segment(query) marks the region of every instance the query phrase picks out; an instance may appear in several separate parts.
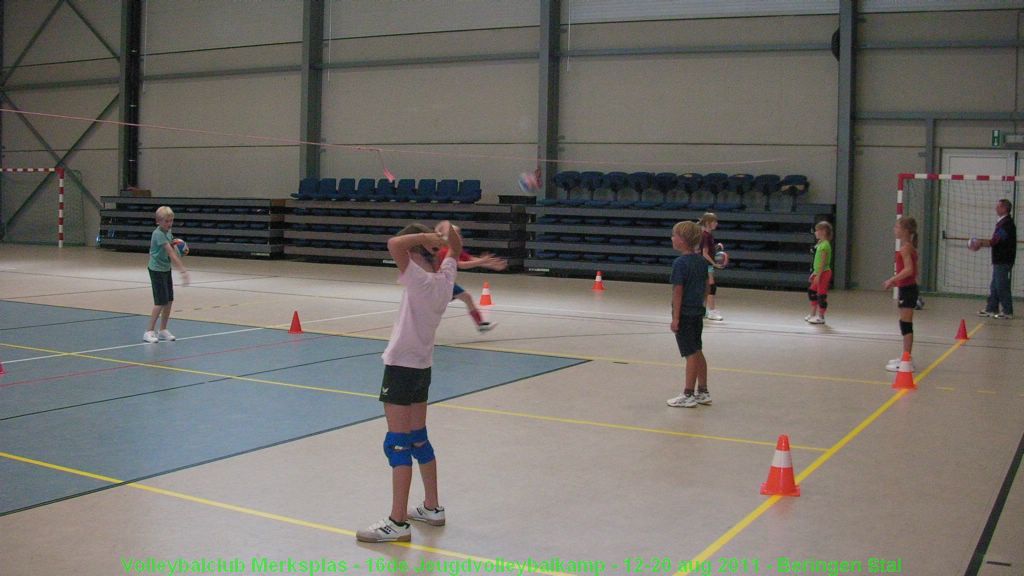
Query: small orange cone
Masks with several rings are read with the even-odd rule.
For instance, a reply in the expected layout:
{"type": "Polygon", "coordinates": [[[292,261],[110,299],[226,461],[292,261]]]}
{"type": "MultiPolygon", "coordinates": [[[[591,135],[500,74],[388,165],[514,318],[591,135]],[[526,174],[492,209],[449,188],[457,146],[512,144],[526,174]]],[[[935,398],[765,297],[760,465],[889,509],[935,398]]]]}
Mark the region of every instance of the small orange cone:
{"type": "Polygon", "coordinates": [[[958,331],[956,335],[956,340],[961,341],[965,341],[970,339],[967,333],[965,321],[963,318],[960,323],[958,331]]]}
{"type": "Polygon", "coordinates": [[[592,290],[595,291],[605,291],[605,288],[603,284],[602,273],[601,271],[597,271],[595,279],[592,290]]]}
{"type": "Polygon", "coordinates": [[[492,306],[493,304],[490,289],[489,282],[485,281],[483,285],[482,291],[479,303],[480,306],[492,306]]]}
{"type": "Polygon", "coordinates": [[[760,493],[765,495],[800,496],[800,488],[795,482],[788,435],[779,435],[777,445],[767,481],[761,485],[760,493]]]}
{"type": "Polygon", "coordinates": [[[909,352],[904,352],[899,365],[896,377],[892,385],[892,389],[907,389],[912,390],[917,389],[913,375],[913,371],[911,367],[911,356],[909,352]]]}
{"type": "Polygon", "coordinates": [[[287,331],[291,334],[300,334],[303,332],[297,311],[294,311],[290,329],[287,331]]]}

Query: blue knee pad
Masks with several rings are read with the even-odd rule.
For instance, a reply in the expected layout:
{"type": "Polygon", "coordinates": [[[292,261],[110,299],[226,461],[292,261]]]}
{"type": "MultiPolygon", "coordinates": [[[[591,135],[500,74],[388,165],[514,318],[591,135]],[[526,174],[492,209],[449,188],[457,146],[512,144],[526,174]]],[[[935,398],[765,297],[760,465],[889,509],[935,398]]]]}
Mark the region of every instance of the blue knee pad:
{"type": "Polygon", "coordinates": [[[435,459],[435,455],[432,446],[429,441],[426,427],[420,429],[411,431],[409,435],[411,446],[411,453],[421,465],[429,463],[435,459]]]}
{"type": "Polygon", "coordinates": [[[412,454],[410,437],[409,433],[388,432],[385,437],[383,446],[385,454],[391,467],[404,466],[412,466],[412,454]]]}

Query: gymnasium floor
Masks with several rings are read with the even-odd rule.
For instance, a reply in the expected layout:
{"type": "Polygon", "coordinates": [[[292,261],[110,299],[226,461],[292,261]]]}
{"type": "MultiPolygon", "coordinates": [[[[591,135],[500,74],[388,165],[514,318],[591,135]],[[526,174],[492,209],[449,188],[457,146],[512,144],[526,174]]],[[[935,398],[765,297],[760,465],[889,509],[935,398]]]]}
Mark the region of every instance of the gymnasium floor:
{"type": "MultiPolygon", "coordinates": [[[[696,574],[870,573],[1024,575],[1024,474],[1005,486],[1019,462],[1024,432],[1024,321],[978,319],[979,299],[931,298],[915,318],[918,391],[895,391],[882,365],[900,351],[894,304],[882,291],[834,292],[827,326],[807,325],[805,294],[724,289],[718,295],[725,322],[704,325],[713,406],[688,409],[665,406],[681,387],[682,363],[668,328],[669,286],[605,280],[606,293],[591,292],[592,280],[462,273],[460,282],[478,298],[483,279],[490,280],[495,306],[486,314],[500,326],[483,336],[475,331],[461,303],[452,303],[439,331],[428,425],[438,456],[445,528],[414,524],[412,545],[357,544],[353,533],[384,517],[390,506],[390,472],[380,447],[386,429],[379,402],[380,358],[400,296],[394,268],[191,257],[192,286],[176,288],[172,343],[142,343],[151,297],[144,255],[95,249],[0,245],[0,474],[0,575],[171,573],[160,561],[184,561],[176,569],[302,574],[345,567],[348,573],[516,574],[521,573],[696,574]],[[760,496],[780,433],[789,435],[800,498],[760,496]],[[964,318],[972,339],[959,346],[953,336],[964,318]],[[293,311],[298,311],[304,333],[288,334],[293,311]],[[968,569],[976,550],[988,550],[975,572],[968,569]]],[[[423,496],[416,477],[411,501],[423,496]]]]}

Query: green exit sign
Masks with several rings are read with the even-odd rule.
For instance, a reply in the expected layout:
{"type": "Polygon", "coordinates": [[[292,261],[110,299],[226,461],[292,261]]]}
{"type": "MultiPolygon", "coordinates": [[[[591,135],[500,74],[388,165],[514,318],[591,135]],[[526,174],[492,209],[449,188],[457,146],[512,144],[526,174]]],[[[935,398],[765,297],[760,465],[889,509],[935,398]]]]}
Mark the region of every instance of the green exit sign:
{"type": "Polygon", "coordinates": [[[1002,134],[1000,130],[992,130],[991,147],[998,148],[1002,146],[1003,142],[1002,138],[1002,134]]]}

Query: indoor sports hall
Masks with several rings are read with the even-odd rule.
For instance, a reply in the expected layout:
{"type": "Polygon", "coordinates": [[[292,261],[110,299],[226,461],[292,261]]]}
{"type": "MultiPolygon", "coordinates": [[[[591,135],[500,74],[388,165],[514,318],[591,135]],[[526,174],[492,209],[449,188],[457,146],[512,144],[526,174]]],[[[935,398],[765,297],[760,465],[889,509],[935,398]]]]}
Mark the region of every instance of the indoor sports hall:
{"type": "MultiPolygon", "coordinates": [[[[193,0],[3,0],[0,140],[0,575],[49,574],[873,574],[1010,576],[1024,574],[1024,341],[1021,267],[1008,266],[1011,301],[987,300],[1007,245],[1000,231],[1019,214],[1020,24],[1024,1],[854,1],[451,0],[193,0]],[[405,296],[387,240],[410,221],[432,226],[447,219],[459,225],[468,252],[497,254],[507,270],[460,270],[457,275],[486,326],[457,298],[447,306],[436,332],[428,412],[445,524],[411,523],[410,541],[365,543],[355,536],[389,513],[393,473],[382,447],[389,429],[381,400],[383,360],[405,296]],[[677,408],[686,366],[672,332],[673,224],[717,213],[717,285],[701,328],[710,402],[677,408]],[[173,236],[188,243],[173,254],[169,333],[144,341],[156,293],[146,269],[158,206],[174,208],[173,236]],[[825,220],[834,229],[827,307],[809,315],[808,275],[817,270],[815,225],[825,220]],[[913,266],[922,297],[901,308],[889,282],[902,267],[901,216],[918,222],[913,266]],[[906,342],[899,310],[912,314],[913,354],[898,361],[906,342]]],[[[414,464],[410,506],[422,503],[425,491],[414,464]]]]}

